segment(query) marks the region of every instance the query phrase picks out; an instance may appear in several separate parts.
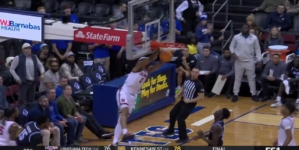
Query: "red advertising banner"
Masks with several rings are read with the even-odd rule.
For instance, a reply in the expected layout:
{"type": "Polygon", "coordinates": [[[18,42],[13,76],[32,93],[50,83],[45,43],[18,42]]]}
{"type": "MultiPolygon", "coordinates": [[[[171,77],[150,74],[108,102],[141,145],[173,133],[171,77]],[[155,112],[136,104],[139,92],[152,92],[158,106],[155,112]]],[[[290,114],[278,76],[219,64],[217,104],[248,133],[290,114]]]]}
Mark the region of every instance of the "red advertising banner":
{"type": "MultiPolygon", "coordinates": [[[[82,28],[74,31],[74,41],[80,42],[93,43],[105,44],[109,45],[126,46],[126,37],[128,33],[128,31],[124,31],[115,29],[95,28],[91,27],[85,27],[87,28],[82,28]]],[[[142,43],[142,39],[143,37],[142,32],[134,32],[134,43],[142,43]]]]}

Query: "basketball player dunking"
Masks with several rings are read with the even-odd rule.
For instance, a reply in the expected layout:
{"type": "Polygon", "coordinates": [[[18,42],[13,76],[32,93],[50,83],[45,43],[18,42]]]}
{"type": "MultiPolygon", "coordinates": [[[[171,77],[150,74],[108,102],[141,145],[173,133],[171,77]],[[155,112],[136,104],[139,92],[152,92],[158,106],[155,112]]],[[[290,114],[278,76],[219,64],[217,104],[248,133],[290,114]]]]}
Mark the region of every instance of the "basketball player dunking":
{"type": "Polygon", "coordinates": [[[273,145],[276,146],[296,146],[296,143],[294,137],[294,119],[292,116],[296,109],[296,107],[294,103],[285,103],[281,109],[281,113],[283,116],[283,117],[280,123],[278,131],[278,138],[274,141],[273,145]]]}
{"type": "Polygon", "coordinates": [[[18,131],[20,130],[19,125],[15,122],[15,118],[19,115],[19,112],[17,108],[15,107],[9,107],[5,109],[3,114],[2,117],[3,118],[0,123],[0,146],[17,146],[16,139],[18,135],[18,131]]]}
{"type": "Polygon", "coordinates": [[[223,142],[224,126],[224,119],[228,119],[230,116],[230,111],[226,108],[224,108],[219,110],[214,113],[214,120],[215,120],[211,128],[210,129],[209,134],[206,134],[206,136],[202,130],[201,132],[201,130],[197,132],[198,135],[194,137],[194,140],[201,139],[203,139],[207,144],[208,142],[208,146],[223,146],[223,142]]]}
{"type": "Polygon", "coordinates": [[[116,146],[121,135],[122,133],[123,135],[123,140],[121,141],[127,142],[127,140],[134,137],[134,134],[130,134],[127,129],[127,119],[130,114],[135,107],[136,96],[140,91],[143,84],[146,80],[149,74],[154,71],[158,69],[163,63],[164,62],[160,61],[154,65],[150,67],[150,63],[154,61],[157,57],[159,53],[159,50],[156,50],[149,58],[147,57],[142,57],[140,58],[130,74],[128,76],[121,88],[117,91],[117,102],[120,113],[120,115],[118,119],[118,122],[115,128],[114,137],[112,145],[116,146]]]}

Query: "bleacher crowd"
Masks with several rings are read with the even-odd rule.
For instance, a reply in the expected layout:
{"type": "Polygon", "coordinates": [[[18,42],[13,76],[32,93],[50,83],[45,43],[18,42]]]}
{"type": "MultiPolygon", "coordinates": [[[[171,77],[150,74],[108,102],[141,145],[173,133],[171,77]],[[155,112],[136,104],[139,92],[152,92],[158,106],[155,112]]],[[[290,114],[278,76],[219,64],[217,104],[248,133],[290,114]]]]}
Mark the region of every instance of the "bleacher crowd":
{"type": "MultiPolygon", "coordinates": [[[[11,39],[2,43],[5,53],[5,62],[0,62],[0,108],[3,118],[14,120],[24,127],[23,131],[18,135],[17,145],[49,145],[62,146],[67,145],[74,146],[88,141],[82,138],[82,132],[85,125],[97,138],[109,139],[113,136],[111,132],[104,130],[90,113],[92,106],[92,83],[103,83],[129,73],[136,61],[125,60],[126,50],[123,46],[88,43],[88,50],[93,61],[93,66],[90,72],[83,68],[73,41],[63,40],[53,40],[40,42],[11,39]],[[33,128],[41,133],[29,139],[26,128],[33,128]],[[13,109],[14,104],[18,109],[13,109]]],[[[252,11],[257,14],[248,14],[240,33],[236,34],[232,40],[229,47],[223,47],[223,53],[214,51],[212,47],[220,45],[225,39],[224,34],[226,29],[215,31],[212,23],[208,23],[208,16],[204,12],[204,4],[212,1],[185,0],[176,2],[175,23],[177,42],[183,42],[187,46],[183,50],[174,52],[174,62],[177,66],[177,90],[180,89],[187,74],[195,67],[201,70],[200,79],[204,85],[206,96],[210,98],[216,95],[211,91],[219,74],[222,80],[226,80],[225,96],[233,102],[238,101],[238,96],[243,77],[247,76],[252,98],[255,102],[271,100],[270,92],[278,93],[276,97],[276,102],[270,106],[275,107],[281,106],[284,93],[288,95],[299,88],[299,57],[295,57],[290,63],[282,62],[279,54],[272,55],[270,61],[264,62],[261,56],[261,52],[266,52],[269,46],[276,45],[284,45],[292,36],[282,35],[282,31],[288,31],[293,28],[296,21],[292,19],[299,13],[299,4],[289,0],[264,0],[262,5],[252,11]],[[267,17],[266,22],[262,23],[256,17],[261,18],[261,12],[267,17]],[[258,91],[262,91],[261,97],[258,91]],[[257,88],[259,84],[262,88],[257,88]]],[[[86,21],[82,15],[108,18],[110,22],[107,26],[114,28],[128,29],[126,18],[126,2],[106,1],[71,0],[67,1],[45,0],[36,1],[26,0],[15,0],[3,2],[5,7],[13,9],[24,9],[46,14],[61,11],[63,16],[69,16],[69,22],[82,23],[86,21]]],[[[145,24],[153,19],[154,10],[144,7],[144,13],[134,25],[134,30],[145,31],[145,24]]],[[[299,53],[293,45],[288,45],[293,54],[299,53]]],[[[154,29],[151,35],[153,39],[157,36],[154,29]]],[[[161,21],[162,30],[168,24],[161,21]]],[[[296,102],[299,107],[299,91],[296,102]]],[[[0,141],[0,146],[5,146],[5,142],[0,141]]],[[[61,16],[56,19],[63,20],[61,16]]],[[[153,7],[160,8],[159,5],[153,7]]]]}

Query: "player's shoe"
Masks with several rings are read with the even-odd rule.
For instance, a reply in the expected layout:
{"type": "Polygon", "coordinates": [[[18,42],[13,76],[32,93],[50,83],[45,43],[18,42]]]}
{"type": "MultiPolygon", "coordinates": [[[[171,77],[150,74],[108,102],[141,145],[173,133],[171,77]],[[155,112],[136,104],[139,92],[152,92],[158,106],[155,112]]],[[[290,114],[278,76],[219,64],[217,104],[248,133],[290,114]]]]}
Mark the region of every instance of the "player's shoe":
{"type": "Polygon", "coordinates": [[[282,106],[282,103],[281,102],[277,102],[272,104],[271,103],[270,107],[273,108],[282,106]]]}
{"type": "Polygon", "coordinates": [[[108,146],[118,146],[118,142],[114,143],[113,143],[108,146]]]}
{"type": "Polygon", "coordinates": [[[122,142],[127,142],[131,139],[135,137],[135,135],[130,133],[126,133],[128,134],[123,135],[123,137],[121,141],[122,142]]]}

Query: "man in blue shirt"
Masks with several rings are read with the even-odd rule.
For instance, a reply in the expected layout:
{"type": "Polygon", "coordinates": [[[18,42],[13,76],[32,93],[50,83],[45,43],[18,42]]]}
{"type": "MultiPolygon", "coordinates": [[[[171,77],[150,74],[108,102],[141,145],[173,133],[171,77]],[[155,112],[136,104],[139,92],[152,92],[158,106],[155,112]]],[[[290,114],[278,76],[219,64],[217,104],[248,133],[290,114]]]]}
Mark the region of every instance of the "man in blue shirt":
{"type": "Polygon", "coordinates": [[[63,61],[63,59],[64,61],[66,57],[66,53],[70,51],[71,51],[72,47],[72,41],[68,40],[51,40],[53,50],[54,54],[58,59],[59,57],[60,63],[61,65],[63,61]]]}
{"type": "Polygon", "coordinates": [[[99,62],[103,63],[104,68],[107,72],[109,70],[110,62],[110,56],[108,47],[104,44],[92,43],[90,43],[88,47],[89,50],[93,52],[94,59],[94,63],[99,63],[99,62]]]}
{"type": "Polygon", "coordinates": [[[79,23],[79,21],[77,15],[71,13],[72,9],[71,11],[71,6],[67,4],[63,6],[63,11],[65,15],[70,17],[70,20],[69,21],[73,23],[79,23]]]}
{"type": "Polygon", "coordinates": [[[272,13],[268,15],[266,22],[266,30],[270,30],[272,27],[276,26],[281,31],[288,31],[292,26],[292,22],[290,17],[289,14],[285,13],[286,8],[285,7],[283,4],[281,4],[277,6],[277,11],[272,13]]]}
{"type": "Polygon", "coordinates": [[[58,109],[58,107],[55,100],[56,98],[56,93],[54,88],[50,89],[49,88],[46,92],[46,97],[48,98],[49,102],[49,106],[50,118],[53,122],[55,126],[57,126],[60,130],[61,137],[60,141],[61,146],[65,146],[64,129],[64,128],[68,128],[67,133],[67,145],[71,145],[75,146],[74,142],[75,136],[75,128],[76,130],[75,124],[72,123],[74,122],[69,122],[64,118],[62,116],[59,112],[58,109]]]}
{"type": "Polygon", "coordinates": [[[62,138],[63,134],[60,133],[60,129],[55,126],[51,117],[50,118],[50,113],[48,99],[46,96],[42,96],[38,99],[38,103],[28,112],[27,121],[28,122],[34,121],[33,122],[37,121],[37,120],[40,115],[44,115],[51,119],[50,120],[49,129],[50,133],[54,135],[54,137],[53,137],[55,145],[60,146],[60,139],[62,138]]]}
{"type": "Polygon", "coordinates": [[[68,81],[67,77],[61,76],[59,80],[59,84],[56,88],[56,99],[60,96],[62,95],[63,91],[62,87],[68,84],[68,81]]]}

